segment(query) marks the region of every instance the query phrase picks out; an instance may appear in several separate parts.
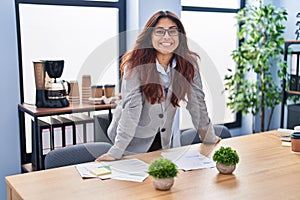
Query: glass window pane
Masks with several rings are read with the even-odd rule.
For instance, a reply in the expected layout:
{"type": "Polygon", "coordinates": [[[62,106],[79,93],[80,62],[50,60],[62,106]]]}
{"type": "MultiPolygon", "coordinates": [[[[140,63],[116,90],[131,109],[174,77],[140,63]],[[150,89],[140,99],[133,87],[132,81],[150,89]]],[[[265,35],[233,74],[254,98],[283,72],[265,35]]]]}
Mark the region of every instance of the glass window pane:
{"type": "Polygon", "coordinates": [[[231,57],[232,51],[237,48],[237,29],[235,15],[234,13],[219,13],[201,12],[181,11],[181,18],[186,30],[189,40],[189,46],[200,55],[201,59],[200,70],[202,75],[202,79],[206,96],[206,101],[208,108],[209,114],[214,124],[219,124],[233,122],[235,121],[235,115],[226,106],[227,93],[224,93],[224,78],[227,73],[227,68],[231,67],[234,71],[235,64],[231,57]]]}
{"type": "Polygon", "coordinates": [[[118,10],[114,8],[84,7],[39,5],[20,4],[20,20],[22,47],[22,56],[24,84],[24,102],[31,103],[35,103],[35,87],[33,65],[31,61],[45,59],[61,59],[65,60],[64,70],[61,78],[68,81],[73,80],[81,81],[82,74],[90,74],[92,77],[92,84],[118,83],[118,62],[113,62],[118,59],[118,10]]]}
{"type": "Polygon", "coordinates": [[[181,0],[181,5],[184,6],[190,6],[203,7],[220,8],[226,8],[239,9],[240,7],[240,0],[181,0]]]}

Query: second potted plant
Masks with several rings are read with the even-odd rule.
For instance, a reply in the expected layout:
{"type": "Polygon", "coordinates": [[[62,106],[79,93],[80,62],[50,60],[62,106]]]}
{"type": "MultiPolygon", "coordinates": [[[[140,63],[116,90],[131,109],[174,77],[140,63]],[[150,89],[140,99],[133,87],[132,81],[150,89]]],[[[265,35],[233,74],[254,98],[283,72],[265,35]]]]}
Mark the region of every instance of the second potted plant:
{"type": "Polygon", "coordinates": [[[151,162],[151,163],[148,169],[148,174],[154,179],[152,179],[154,187],[159,190],[168,190],[173,186],[174,182],[174,178],[177,174],[178,172],[177,167],[171,160],[164,158],[159,158],[151,162]]]}
{"type": "Polygon", "coordinates": [[[213,156],[213,160],[216,162],[216,166],[218,170],[221,174],[232,174],[236,167],[236,165],[239,161],[239,157],[236,151],[237,150],[234,150],[230,147],[226,147],[226,148],[222,146],[222,147],[215,152],[213,156]]]}

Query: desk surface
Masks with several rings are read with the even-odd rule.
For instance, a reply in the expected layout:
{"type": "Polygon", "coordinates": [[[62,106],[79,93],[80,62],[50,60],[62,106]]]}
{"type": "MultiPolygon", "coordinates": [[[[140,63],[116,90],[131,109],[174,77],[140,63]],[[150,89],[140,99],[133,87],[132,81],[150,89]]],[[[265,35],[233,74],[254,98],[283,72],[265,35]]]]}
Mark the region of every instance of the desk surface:
{"type": "Polygon", "coordinates": [[[76,112],[85,112],[92,111],[109,109],[117,107],[116,106],[116,104],[100,104],[96,105],[90,104],[70,104],[70,106],[59,108],[37,108],[37,107],[33,105],[23,104],[19,104],[18,106],[19,110],[20,110],[29,114],[33,116],[38,116],[36,117],[54,114],[55,115],[62,114],[66,114],[76,112]]]}
{"type": "MultiPolygon", "coordinates": [[[[192,148],[211,158],[215,150],[222,146],[230,146],[237,150],[240,157],[240,161],[233,175],[222,175],[218,173],[216,168],[190,171],[185,172],[181,171],[175,179],[174,185],[170,191],[158,191],[153,188],[150,176],[142,183],[115,180],[82,179],[76,170],[74,166],[65,167],[23,174],[6,177],[8,197],[8,199],[28,199],[32,200],[39,199],[87,199],[91,200],[96,199],[182,199],[254,199],[300,199],[299,187],[300,179],[300,155],[292,153],[290,147],[283,147],[279,137],[275,131],[225,139],[216,145],[210,145],[198,144],[179,148],[192,148]]],[[[160,151],[148,153],[133,156],[148,163],[152,160],[160,156],[160,151]]],[[[170,149],[169,151],[175,151],[179,149],[170,149]]]]}

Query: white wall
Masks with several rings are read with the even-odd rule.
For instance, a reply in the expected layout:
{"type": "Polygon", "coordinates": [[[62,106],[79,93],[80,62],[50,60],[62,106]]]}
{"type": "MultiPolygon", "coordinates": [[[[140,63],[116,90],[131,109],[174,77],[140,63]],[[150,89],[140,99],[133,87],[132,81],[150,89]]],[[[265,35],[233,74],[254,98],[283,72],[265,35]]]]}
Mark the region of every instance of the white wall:
{"type": "Polygon", "coordinates": [[[285,23],[286,27],[285,33],[284,35],[287,40],[295,40],[296,38],[295,32],[299,27],[300,26],[296,26],[296,22],[299,21],[300,21],[300,18],[296,18],[297,13],[300,13],[300,5],[299,0],[280,1],[278,2],[276,0],[272,0],[274,1],[274,4],[278,7],[283,7],[287,10],[288,14],[288,21],[285,23]],[[275,2],[276,2],[277,2],[276,5],[275,2]]]}
{"type": "Polygon", "coordinates": [[[20,173],[21,169],[20,164],[19,129],[18,124],[18,117],[17,106],[19,102],[19,77],[17,55],[17,46],[14,4],[14,0],[0,0],[0,14],[1,12],[0,21],[0,68],[1,72],[0,85],[0,103],[1,107],[0,116],[0,158],[1,162],[0,167],[0,199],[6,199],[6,189],[5,176],[20,173]]]}

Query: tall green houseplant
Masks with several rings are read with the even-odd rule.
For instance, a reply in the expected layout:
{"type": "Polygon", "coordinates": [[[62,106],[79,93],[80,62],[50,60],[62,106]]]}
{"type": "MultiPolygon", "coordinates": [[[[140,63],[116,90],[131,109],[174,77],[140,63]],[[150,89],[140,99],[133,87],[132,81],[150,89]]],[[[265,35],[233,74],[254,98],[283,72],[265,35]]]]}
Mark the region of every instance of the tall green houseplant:
{"type": "Polygon", "coordinates": [[[259,6],[249,5],[239,11],[237,15],[238,24],[240,28],[238,32],[238,36],[241,42],[239,47],[232,52],[232,57],[235,62],[237,67],[235,72],[229,69],[229,73],[225,77],[225,89],[229,94],[229,100],[227,104],[234,113],[240,111],[244,114],[251,113],[253,117],[252,126],[252,131],[255,132],[255,116],[260,112],[260,131],[265,131],[265,110],[270,108],[270,114],[268,118],[268,123],[267,130],[269,130],[270,124],[275,107],[282,101],[282,91],[280,86],[273,79],[271,72],[277,72],[278,77],[282,78],[286,65],[283,60],[283,50],[284,40],[283,35],[285,27],[282,23],[287,19],[287,12],[283,9],[276,9],[270,4],[264,4],[263,1],[259,1],[259,6]],[[246,80],[251,73],[255,80],[246,80]]]}

